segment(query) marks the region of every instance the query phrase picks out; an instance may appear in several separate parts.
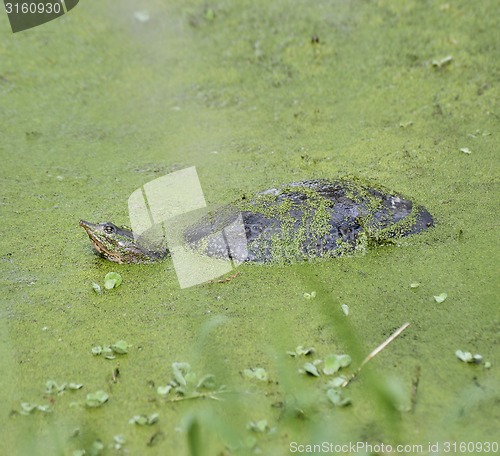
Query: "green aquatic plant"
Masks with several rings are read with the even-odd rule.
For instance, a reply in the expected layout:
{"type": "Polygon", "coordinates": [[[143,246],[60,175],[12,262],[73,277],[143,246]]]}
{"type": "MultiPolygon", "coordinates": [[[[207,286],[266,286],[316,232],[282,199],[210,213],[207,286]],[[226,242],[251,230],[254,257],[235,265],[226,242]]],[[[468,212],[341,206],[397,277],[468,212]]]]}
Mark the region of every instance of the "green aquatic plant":
{"type": "Polygon", "coordinates": [[[101,390],[99,390],[93,393],[88,393],[86,396],[85,402],[86,406],[92,408],[96,408],[101,406],[108,401],[109,397],[109,395],[105,392],[101,390]]]}

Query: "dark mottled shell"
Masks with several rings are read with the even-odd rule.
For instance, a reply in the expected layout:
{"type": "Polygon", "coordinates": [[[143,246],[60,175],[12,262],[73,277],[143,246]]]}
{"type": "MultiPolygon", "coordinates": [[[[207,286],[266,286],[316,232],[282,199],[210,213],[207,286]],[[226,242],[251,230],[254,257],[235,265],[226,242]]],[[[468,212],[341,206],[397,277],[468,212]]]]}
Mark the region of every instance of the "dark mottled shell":
{"type": "Polygon", "coordinates": [[[244,199],[203,218],[186,230],[185,239],[194,249],[211,256],[242,261],[262,262],[277,261],[293,261],[322,256],[337,256],[366,248],[369,243],[384,243],[392,238],[417,233],[433,225],[432,216],[424,207],[416,206],[408,199],[379,187],[372,186],[357,179],[313,180],[293,183],[282,187],[261,192],[251,199],[244,199]]]}

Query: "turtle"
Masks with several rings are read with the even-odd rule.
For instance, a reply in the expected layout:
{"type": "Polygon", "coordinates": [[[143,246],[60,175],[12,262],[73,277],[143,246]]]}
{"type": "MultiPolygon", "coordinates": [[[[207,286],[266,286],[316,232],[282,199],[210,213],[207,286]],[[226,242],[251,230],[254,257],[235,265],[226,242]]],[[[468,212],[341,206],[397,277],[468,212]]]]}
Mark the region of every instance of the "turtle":
{"type": "MultiPolygon", "coordinates": [[[[413,204],[411,200],[395,192],[358,178],[347,177],[336,179],[314,179],[295,182],[262,191],[250,196],[244,195],[238,200],[209,213],[182,229],[182,242],[192,250],[203,255],[239,262],[265,263],[305,261],[315,258],[348,255],[375,245],[390,243],[401,237],[423,232],[434,225],[433,217],[425,207],[413,204]]],[[[153,244],[136,235],[129,229],[107,222],[96,224],[81,220],[80,225],[85,229],[96,251],[106,259],[119,263],[147,263],[164,260],[171,255],[165,241],[153,244]]]]}

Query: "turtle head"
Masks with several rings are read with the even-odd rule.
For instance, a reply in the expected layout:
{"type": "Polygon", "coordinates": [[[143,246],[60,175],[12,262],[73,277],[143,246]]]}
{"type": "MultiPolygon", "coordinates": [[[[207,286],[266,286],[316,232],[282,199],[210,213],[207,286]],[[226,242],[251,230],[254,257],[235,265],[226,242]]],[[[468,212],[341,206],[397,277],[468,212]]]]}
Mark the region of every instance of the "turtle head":
{"type": "Polygon", "coordinates": [[[136,242],[132,231],[124,228],[119,227],[110,222],[95,224],[82,220],[81,219],[79,225],[83,227],[88,235],[96,251],[103,257],[111,261],[118,263],[141,263],[150,262],[160,258],[158,252],[152,252],[142,248],[136,242]]]}

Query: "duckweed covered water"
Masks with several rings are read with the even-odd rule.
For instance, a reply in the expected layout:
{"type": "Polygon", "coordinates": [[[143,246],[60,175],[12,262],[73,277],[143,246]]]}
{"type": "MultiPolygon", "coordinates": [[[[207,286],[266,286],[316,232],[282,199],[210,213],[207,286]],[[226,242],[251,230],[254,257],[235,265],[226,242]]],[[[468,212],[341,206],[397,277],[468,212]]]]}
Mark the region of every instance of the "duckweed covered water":
{"type": "Polygon", "coordinates": [[[260,449],[263,454],[290,454],[318,442],[418,445],[410,453],[445,452],[445,442],[498,442],[499,325],[497,267],[499,84],[497,65],[500,37],[494,13],[496,2],[379,2],[168,2],[82,2],[64,17],[28,31],[12,35],[6,17],[0,26],[1,206],[1,359],[0,417],[2,453],[14,455],[83,454],[247,454],[260,449]],[[155,177],[189,166],[196,166],[209,205],[220,205],[262,189],[305,179],[352,175],[378,182],[425,205],[436,219],[435,229],[359,255],[290,265],[239,267],[241,274],[229,281],[180,289],[171,262],[152,265],[114,265],[95,256],[79,219],[127,224],[127,196],[155,177]],[[352,402],[344,407],[335,406],[320,362],[317,377],[298,372],[304,364],[347,353],[353,362],[339,373],[352,374],[369,352],[407,321],[412,325],[367,365],[342,393],[352,402]],[[127,352],[113,357],[93,356],[91,348],[126,340],[127,352]],[[184,396],[175,394],[173,363],[189,363],[184,396]],[[92,287],[112,271],[123,277],[120,287],[96,293],[92,287]],[[198,381],[212,374],[215,388],[193,398],[198,381]],[[485,364],[458,360],[456,350],[481,355],[485,364]],[[48,382],[84,385],[79,389],[45,390],[48,382]],[[301,345],[315,350],[292,358],[286,353],[301,345]],[[89,393],[103,399],[98,407],[87,407],[89,393]],[[247,369],[266,374],[266,381],[244,375],[247,369]],[[136,425],[137,417],[155,417],[147,426],[136,425]]]}

